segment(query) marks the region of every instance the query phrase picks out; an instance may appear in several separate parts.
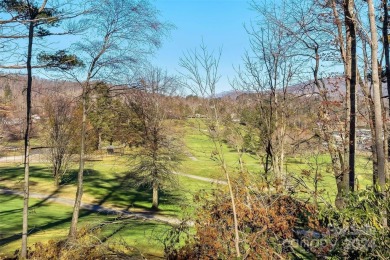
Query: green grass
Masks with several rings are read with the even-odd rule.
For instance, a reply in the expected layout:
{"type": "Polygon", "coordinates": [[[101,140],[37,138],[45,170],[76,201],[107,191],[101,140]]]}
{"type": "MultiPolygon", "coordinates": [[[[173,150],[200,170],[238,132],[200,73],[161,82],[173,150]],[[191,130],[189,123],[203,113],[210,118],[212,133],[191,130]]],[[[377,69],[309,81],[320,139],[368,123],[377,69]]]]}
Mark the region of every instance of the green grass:
{"type": "MultiPolygon", "coordinates": [[[[163,252],[162,244],[157,241],[168,230],[169,226],[158,222],[129,219],[122,221],[115,221],[115,223],[104,226],[101,231],[100,238],[109,242],[122,241],[141,250],[144,253],[153,255],[162,256],[163,252]]],[[[29,246],[37,242],[46,242],[52,239],[57,240],[65,239],[69,228],[71,217],[72,208],[60,204],[44,202],[40,200],[30,199],[29,229],[29,246]]],[[[0,203],[1,207],[0,214],[0,254],[10,255],[20,247],[21,240],[22,216],[22,207],[23,201],[21,197],[17,196],[0,195],[0,203]]],[[[86,226],[91,227],[104,221],[108,222],[115,220],[116,216],[112,216],[94,213],[89,211],[81,211],[79,228],[86,226]]]]}
{"type": "MultiPolygon", "coordinates": [[[[183,170],[187,173],[219,179],[225,179],[220,167],[220,163],[216,160],[212,160],[211,151],[216,150],[215,145],[208,136],[207,127],[202,119],[191,119],[186,121],[184,141],[189,152],[196,160],[187,157],[183,170]]],[[[323,198],[329,203],[333,203],[336,195],[336,181],[331,166],[331,161],[329,156],[326,152],[316,156],[312,151],[303,151],[303,153],[292,155],[286,155],[285,164],[285,172],[290,176],[301,177],[302,171],[311,171],[311,177],[304,179],[308,187],[312,190],[314,185],[312,178],[314,175],[314,170],[318,165],[318,170],[322,177],[318,184],[319,189],[323,198]]],[[[357,152],[355,173],[357,178],[356,182],[358,189],[363,189],[372,184],[372,162],[366,154],[357,152]]],[[[238,162],[239,154],[233,149],[224,143],[222,143],[222,150],[230,173],[233,178],[241,178],[237,174],[239,166],[238,162]]],[[[249,154],[243,154],[243,160],[246,168],[251,174],[251,176],[255,176],[259,179],[264,170],[260,159],[253,155],[249,154]]],[[[310,193],[301,193],[296,195],[301,198],[311,198],[310,193]]],[[[297,188],[298,193],[304,190],[301,186],[297,188]]]]}
{"type": "MultiPolygon", "coordinates": [[[[95,156],[96,161],[86,161],[83,202],[93,203],[105,206],[136,211],[150,210],[152,197],[151,188],[137,186],[137,176],[127,174],[131,168],[131,160],[126,156],[95,156]]],[[[204,124],[200,120],[192,119],[177,126],[184,132],[183,139],[187,154],[183,161],[179,171],[183,173],[216,179],[225,180],[225,176],[221,169],[221,163],[211,155],[216,146],[207,135],[204,124]]],[[[192,212],[194,208],[193,197],[199,190],[211,190],[218,185],[182,176],[177,176],[177,184],[167,188],[160,193],[160,214],[181,217],[185,212],[192,212]]],[[[31,237],[30,242],[42,240],[46,241],[52,237],[65,237],[69,226],[71,209],[62,205],[44,203],[32,208],[30,227],[37,227],[31,237]]],[[[116,234],[109,239],[124,239],[129,243],[152,254],[162,255],[161,247],[149,243],[155,243],[153,236],[166,230],[166,226],[153,222],[134,221],[107,226],[101,233],[108,236],[110,232],[116,234]]],[[[74,199],[76,190],[77,163],[73,164],[64,184],[56,188],[48,165],[42,164],[31,164],[30,182],[31,192],[48,194],[66,198],[74,199]]],[[[21,198],[13,196],[0,196],[0,229],[2,233],[0,240],[8,239],[21,231],[21,198]]],[[[324,190],[323,194],[329,202],[333,202],[336,190],[335,179],[330,168],[330,157],[326,154],[317,155],[317,160],[322,179],[319,184],[319,188],[324,190]]],[[[23,168],[19,165],[9,163],[0,165],[0,187],[22,190],[23,168]]],[[[289,175],[300,176],[303,170],[309,170],[316,166],[314,154],[301,155],[287,156],[285,167],[289,175]]],[[[372,162],[365,155],[357,155],[356,171],[360,189],[371,183],[372,162]]],[[[229,172],[233,178],[240,179],[238,158],[239,153],[222,142],[222,150],[229,172]]],[[[256,177],[253,182],[259,182],[263,168],[258,158],[249,154],[244,154],[243,159],[246,166],[251,175],[256,177]]],[[[96,223],[111,217],[83,211],[80,219],[82,224],[96,223]]],[[[6,251],[10,252],[20,246],[20,238],[3,245],[0,244],[0,252],[6,251]]],[[[40,202],[32,199],[31,206],[40,202]]],[[[309,187],[313,187],[311,181],[306,180],[309,187]]]]}
{"type": "MultiPolygon", "coordinates": [[[[184,143],[189,153],[193,158],[188,157],[183,164],[183,167],[182,171],[187,173],[204,177],[219,179],[226,179],[221,169],[221,163],[219,159],[212,155],[212,151],[216,150],[216,146],[222,145],[222,151],[224,159],[230,172],[236,172],[239,168],[239,161],[238,161],[240,154],[223,142],[219,143],[213,143],[207,132],[206,127],[202,121],[197,119],[189,119],[185,125],[185,130],[184,143]]],[[[243,154],[243,160],[248,169],[254,171],[259,171],[259,164],[255,157],[248,154],[243,154]]]]}
{"type": "MultiPolygon", "coordinates": [[[[297,176],[301,176],[302,170],[311,171],[311,177],[313,177],[315,171],[318,165],[318,171],[322,177],[319,183],[319,189],[324,190],[323,195],[328,198],[329,202],[333,203],[336,195],[336,181],[331,166],[331,162],[330,158],[328,154],[320,154],[316,156],[312,154],[305,156],[304,155],[293,157],[288,157],[286,161],[285,168],[288,173],[297,176]]],[[[358,189],[365,189],[367,186],[372,185],[372,162],[366,155],[362,154],[358,154],[356,158],[356,165],[355,172],[357,180],[358,189]]],[[[314,186],[313,181],[307,179],[306,177],[306,182],[311,189],[314,186]]]]}
{"type": "MultiPolygon", "coordinates": [[[[85,202],[131,210],[149,210],[151,206],[151,200],[152,196],[151,189],[147,187],[138,187],[135,178],[130,177],[126,177],[126,172],[124,167],[119,165],[111,165],[106,161],[98,162],[88,163],[85,173],[84,184],[84,192],[83,201],[85,202]]],[[[192,197],[199,189],[211,189],[212,185],[207,182],[196,180],[181,176],[177,176],[178,180],[177,184],[173,187],[169,187],[160,193],[160,214],[180,215],[182,205],[188,205],[192,203],[192,197]]],[[[76,174],[76,170],[72,170],[67,179],[66,183],[57,188],[54,184],[50,169],[45,165],[32,165],[30,168],[30,182],[31,192],[47,194],[73,199],[75,195],[76,174]]],[[[11,167],[0,167],[0,187],[22,190],[23,171],[23,167],[11,167]]]]}

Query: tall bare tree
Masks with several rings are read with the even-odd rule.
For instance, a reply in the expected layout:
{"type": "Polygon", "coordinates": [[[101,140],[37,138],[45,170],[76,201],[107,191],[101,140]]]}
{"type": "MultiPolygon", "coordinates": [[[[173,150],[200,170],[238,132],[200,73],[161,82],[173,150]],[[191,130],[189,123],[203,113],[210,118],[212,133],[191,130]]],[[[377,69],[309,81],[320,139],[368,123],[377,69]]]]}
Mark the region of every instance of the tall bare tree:
{"type": "Polygon", "coordinates": [[[291,97],[288,88],[294,84],[300,73],[302,59],[297,59],[293,51],[293,46],[299,41],[295,38],[290,36],[288,31],[267,17],[272,13],[273,17],[280,16],[281,21],[286,13],[283,9],[278,10],[273,6],[263,6],[253,1],[252,6],[261,17],[261,21],[256,22],[256,26],[254,25],[247,29],[250,39],[250,50],[245,53],[244,60],[244,67],[237,70],[237,79],[233,82],[234,88],[253,93],[252,97],[256,103],[256,112],[259,117],[256,124],[259,134],[266,133],[259,137],[262,142],[261,151],[259,155],[263,158],[262,163],[264,166],[264,174],[269,186],[270,184],[270,177],[272,177],[272,182],[278,190],[282,190],[282,184],[285,179],[284,165],[286,149],[287,120],[291,111],[288,104],[291,97]]]}
{"type": "Polygon", "coordinates": [[[208,128],[208,134],[213,142],[215,150],[215,153],[227,180],[232,208],[232,212],[234,223],[234,235],[235,239],[234,243],[237,257],[241,258],[239,232],[235,198],[229,170],[226,161],[223,150],[223,144],[221,119],[219,111],[219,102],[216,96],[216,85],[220,78],[218,69],[221,55],[221,51],[215,53],[209,51],[203,41],[199,50],[188,51],[180,60],[179,63],[184,70],[182,74],[187,81],[186,85],[194,94],[207,100],[207,105],[205,109],[208,117],[206,121],[206,125],[208,128]]]}
{"type": "Polygon", "coordinates": [[[73,240],[76,236],[78,219],[83,191],[83,176],[85,164],[87,114],[88,110],[87,102],[94,80],[98,80],[108,82],[112,84],[125,84],[128,76],[134,73],[135,68],[139,67],[145,62],[145,58],[160,46],[162,37],[166,34],[170,26],[159,19],[159,13],[149,1],[137,0],[100,0],[91,2],[90,11],[89,16],[82,20],[84,24],[88,25],[88,30],[81,41],[74,46],[82,58],[83,61],[86,65],[86,69],[77,74],[72,75],[79,83],[82,88],[82,93],[81,97],[82,107],[80,151],[80,155],[76,197],[73,212],[72,220],[69,232],[68,239],[73,240]]]}
{"type": "Polygon", "coordinates": [[[346,0],[343,4],[344,10],[344,14],[346,33],[346,57],[345,61],[347,69],[346,73],[347,101],[347,114],[349,126],[349,137],[348,141],[349,145],[348,149],[349,155],[349,173],[348,177],[349,181],[349,189],[354,192],[355,186],[355,164],[356,124],[356,102],[357,70],[357,59],[356,55],[357,43],[355,11],[355,5],[354,0],[346,0]]]}
{"type": "Polygon", "coordinates": [[[378,58],[378,41],[376,24],[375,17],[375,12],[374,5],[372,0],[367,0],[368,9],[368,13],[370,29],[371,39],[371,62],[372,74],[373,96],[374,109],[375,121],[375,147],[377,151],[378,169],[378,183],[381,188],[382,192],[384,192],[386,188],[386,160],[384,150],[384,139],[383,130],[381,92],[381,82],[379,77],[378,58]]]}
{"type": "MultiPolygon", "coordinates": [[[[388,1],[386,0],[382,0],[383,16],[382,31],[383,41],[383,45],[385,57],[385,74],[387,86],[387,93],[389,93],[390,93],[390,63],[389,36],[388,32],[389,28],[389,15],[388,11],[389,11],[388,1]]],[[[388,94],[388,98],[389,106],[390,108],[390,95],[388,94]]],[[[390,109],[389,112],[390,114],[390,109]]]]}
{"type": "Polygon", "coordinates": [[[357,62],[356,57],[356,29],[355,9],[353,1],[345,1],[341,4],[334,1],[323,2],[319,1],[296,1],[292,0],[277,8],[280,11],[268,10],[260,5],[256,5],[257,9],[272,26],[279,28],[286,34],[285,38],[294,38],[295,42],[292,47],[292,53],[300,59],[306,61],[302,63],[303,71],[307,70],[312,71],[313,78],[307,80],[315,87],[313,89],[307,88],[303,93],[319,95],[322,100],[321,112],[318,119],[321,123],[321,131],[320,135],[327,144],[332,163],[337,186],[337,194],[336,205],[342,206],[343,197],[348,191],[348,185],[352,191],[354,187],[355,150],[356,104],[357,62]],[[340,60],[344,67],[345,84],[341,78],[330,80],[324,79],[325,72],[322,68],[322,63],[330,66],[340,64],[340,60]],[[341,98],[338,102],[332,93],[342,84],[346,85],[345,94],[339,91],[341,98]],[[338,131],[343,142],[338,143],[331,132],[338,131]],[[335,125],[335,118],[341,118],[340,126],[335,125]],[[340,105],[346,109],[338,110],[336,104],[340,105]],[[345,110],[345,116],[337,116],[345,110]]]}

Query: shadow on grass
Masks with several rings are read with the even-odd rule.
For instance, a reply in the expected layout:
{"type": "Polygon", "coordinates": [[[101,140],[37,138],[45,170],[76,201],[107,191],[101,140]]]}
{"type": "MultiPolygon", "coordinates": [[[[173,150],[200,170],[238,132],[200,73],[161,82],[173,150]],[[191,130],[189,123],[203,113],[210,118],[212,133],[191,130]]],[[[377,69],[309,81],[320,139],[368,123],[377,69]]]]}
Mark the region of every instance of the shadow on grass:
{"type": "MultiPolygon", "coordinates": [[[[134,207],[149,210],[151,209],[152,199],[152,191],[150,187],[137,185],[140,183],[140,179],[136,175],[121,173],[114,174],[113,178],[104,179],[95,172],[91,172],[85,179],[85,191],[91,194],[94,194],[96,199],[94,204],[101,205],[107,202],[111,203],[115,206],[124,208],[127,211],[134,207]],[[145,204],[150,204],[150,206],[145,206],[145,204]]],[[[171,192],[160,191],[160,201],[165,205],[177,205],[182,201],[181,197],[171,192]]]]}
{"type": "MultiPolygon", "coordinates": [[[[69,216],[58,220],[53,222],[48,223],[43,225],[32,228],[27,232],[29,236],[34,234],[43,230],[51,229],[63,224],[68,223],[70,223],[72,216],[70,213],[69,216]]],[[[0,239],[0,247],[9,243],[13,242],[22,238],[22,233],[17,233],[0,239]]],[[[95,212],[91,211],[88,211],[82,210],[80,215],[79,218],[81,219],[90,215],[95,212]]],[[[17,210],[22,211],[22,208],[17,210]]]]}
{"type": "MultiPolygon", "coordinates": [[[[19,178],[23,178],[24,176],[24,168],[22,167],[0,167],[0,181],[15,180],[19,178]]],[[[48,181],[49,180],[53,180],[53,179],[50,168],[46,167],[35,166],[31,166],[29,167],[30,171],[30,177],[33,178],[43,179],[48,181]]]]}
{"type": "MultiPolygon", "coordinates": [[[[123,207],[128,210],[133,207],[142,208],[149,211],[150,207],[145,206],[145,204],[151,204],[152,192],[150,188],[143,186],[138,186],[139,180],[137,177],[123,173],[115,174],[110,178],[100,172],[92,169],[85,169],[84,190],[90,194],[92,194],[97,198],[93,208],[97,208],[107,202],[111,203],[118,206],[123,207]]],[[[56,190],[45,198],[30,206],[30,210],[37,209],[50,203],[49,199],[55,197],[60,192],[62,188],[68,185],[75,185],[77,177],[77,169],[69,172],[67,176],[56,190]]],[[[43,230],[51,229],[66,223],[70,223],[71,219],[71,213],[64,217],[59,219],[50,218],[49,223],[37,226],[29,230],[29,236],[43,230]]],[[[23,167],[18,167],[8,168],[4,167],[0,167],[0,181],[23,177],[23,167]]],[[[30,166],[31,177],[44,179],[47,181],[52,180],[51,169],[44,167],[30,166]]],[[[161,201],[166,205],[178,205],[182,199],[181,197],[170,192],[160,192],[161,201]]],[[[17,240],[21,238],[21,233],[19,233],[7,236],[3,233],[0,239],[0,247],[4,245],[17,240]]],[[[1,217],[22,212],[22,208],[18,208],[0,212],[1,217]]],[[[83,210],[80,215],[80,219],[90,215],[95,211],[89,211],[83,210]]],[[[20,230],[21,221],[12,229],[15,230],[20,230]]],[[[18,195],[9,194],[10,197],[7,201],[20,196],[18,195]]],[[[156,213],[150,212],[151,216],[156,213]]]]}
{"type": "MultiPolygon", "coordinates": [[[[146,209],[150,211],[150,207],[144,204],[152,204],[152,191],[150,187],[137,185],[142,181],[135,174],[123,173],[113,173],[112,177],[107,177],[107,174],[103,174],[99,171],[87,168],[84,173],[84,191],[96,197],[95,204],[100,205],[109,202],[115,206],[120,207],[124,207],[127,211],[133,207],[146,209]]],[[[48,182],[53,181],[52,173],[49,167],[39,166],[30,166],[30,178],[34,178],[38,181],[30,181],[31,186],[39,185],[39,180],[48,182]]],[[[23,167],[0,167],[0,181],[23,179],[24,171],[23,167]]],[[[40,203],[44,203],[49,199],[57,194],[65,186],[72,185],[76,185],[78,170],[70,170],[61,180],[59,188],[40,203]]],[[[182,197],[169,191],[160,191],[160,198],[161,204],[168,206],[178,205],[182,201],[182,197]]]]}

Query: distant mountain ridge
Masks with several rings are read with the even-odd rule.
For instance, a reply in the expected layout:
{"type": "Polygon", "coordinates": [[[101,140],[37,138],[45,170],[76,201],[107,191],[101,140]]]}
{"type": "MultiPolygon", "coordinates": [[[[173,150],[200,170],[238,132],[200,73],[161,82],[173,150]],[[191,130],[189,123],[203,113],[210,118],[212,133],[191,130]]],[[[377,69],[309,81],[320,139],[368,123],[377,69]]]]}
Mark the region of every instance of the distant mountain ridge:
{"type": "MultiPolygon", "coordinates": [[[[326,88],[331,96],[339,96],[340,94],[344,95],[346,90],[346,86],[344,77],[340,76],[330,77],[321,79],[324,83],[326,88]]],[[[303,95],[314,95],[319,92],[315,85],[313,80],[312,80],[292,85],[287,88],[287,92],[290,94],[303,95]]],[[[235,99],[239,96],[243,94],[247,94],[251,93],[250,91],[228,90],[229,91],[224,91],[216,95],[217,98],[228,98],[235,99]]],[[[387,90],[387,83],[382,83],[382,90],[383,96],[387,96],[388,91],[387,90]]],[[[357,87],[357,94],[362,96],[362,92],[359,85],[357,87]]],[[[263,91],[268,91],[267,89],[263,91]]]]}

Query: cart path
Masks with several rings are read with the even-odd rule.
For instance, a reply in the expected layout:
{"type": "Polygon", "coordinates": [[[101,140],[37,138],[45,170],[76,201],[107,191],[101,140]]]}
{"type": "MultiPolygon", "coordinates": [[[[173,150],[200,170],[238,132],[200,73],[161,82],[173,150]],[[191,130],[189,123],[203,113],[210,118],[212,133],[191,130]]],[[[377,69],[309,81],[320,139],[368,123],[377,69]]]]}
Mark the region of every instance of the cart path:
{"type": "MultiPolygon", "coordinates": [[[[161,215],[152,211],[133,212],[125,210],[116,209],[103,206],[97,204],[85,203],[81,203],[81,208],[87,210],[100,213],[109,214],[115,214],[125,216],[133,217],[145,220],[156,221],[165,223],[173,225],[179,224],[181,223],[180,219],[171,216],[167,216],[161,215]]],[[[66,198],[62,198],[54,195],[50,195],[30,192],[29,198],[42,199],[48,202],[53,202],[69,206],[74,206],[74,200],[66,198]]],[[[8,195],[12,195],[23,196],[23,192],[15,190],[7,189],[0,189],[0,194],[8,195]]],[[[192,226],[194,222],[190,222],[189,225],[192,226]]]]}
{"type": "Polygon", "coordinates": [[[194,175],[177,172],[174,172],[174,174],[181,176],[182,176],[194,179],[199,180],[216,184],[220,184],[227,185],[227,181],[216,179],[210,178],[194,175]]]}

